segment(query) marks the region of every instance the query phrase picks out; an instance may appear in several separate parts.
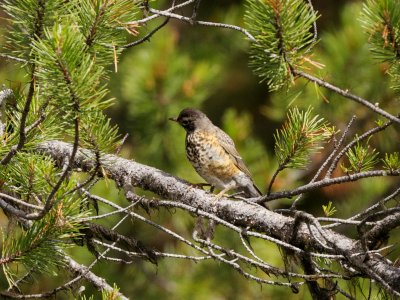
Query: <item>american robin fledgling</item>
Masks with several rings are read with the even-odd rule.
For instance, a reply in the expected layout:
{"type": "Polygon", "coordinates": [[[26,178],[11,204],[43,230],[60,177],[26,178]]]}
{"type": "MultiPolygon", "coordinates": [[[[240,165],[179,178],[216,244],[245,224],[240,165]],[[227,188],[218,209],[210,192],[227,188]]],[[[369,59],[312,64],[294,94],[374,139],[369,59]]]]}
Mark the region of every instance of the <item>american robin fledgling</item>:
{"type": "Polygon", "coordinates": [[[237,192],[242,192],[245,197],[257,197],[262,195],[258,188],[255,186],[250,173],[236,149],[233,140],[223,131],[212,123],[205,114],[198,110],[190,108],[183,109],[177,118],[170,118],[170,120],[177,122],[186,130],[186,154],[188,159],[200,176],[208,183],[222,191],[217,195],[220,196],[231,189],[237,192]]]}

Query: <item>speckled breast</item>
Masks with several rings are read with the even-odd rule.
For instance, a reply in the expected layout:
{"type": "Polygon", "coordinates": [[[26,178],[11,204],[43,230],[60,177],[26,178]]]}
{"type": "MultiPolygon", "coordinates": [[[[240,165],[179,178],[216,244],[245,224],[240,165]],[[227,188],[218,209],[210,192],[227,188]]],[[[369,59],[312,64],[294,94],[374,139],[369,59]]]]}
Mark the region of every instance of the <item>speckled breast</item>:
{"type": "Polygon", "coordinates": [[[212,184],[216,181],[212,179],[215,177],[223,181],[229,181],[236,174],[240,171],[220,144],[216,136],[205,131],[196,130],[186,136],[186,153],[189,160],[198,173],[207,181],[212,184]]]}

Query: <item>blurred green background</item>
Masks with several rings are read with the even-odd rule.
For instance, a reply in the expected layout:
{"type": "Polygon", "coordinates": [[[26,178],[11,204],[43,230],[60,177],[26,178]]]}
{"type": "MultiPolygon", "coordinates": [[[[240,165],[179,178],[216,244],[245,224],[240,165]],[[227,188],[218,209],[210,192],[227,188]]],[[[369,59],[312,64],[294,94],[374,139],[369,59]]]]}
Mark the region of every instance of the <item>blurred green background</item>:
{"type": "MultiPolygon", "coordinates": [[[[115,105],[106,112],[119,127],[121,135],[130,134],[120,154],[125,157],[155,167],[192,182],[203,182],[186,159],[184,151],[184,129],[169,121],[167,117],[176,116],[184,107],[196,107],[204,111],[215,124],[223,128],[233,139],[260,189],[265,191],[277,165],[274,158],[274,132],[284,121],[288,108],[294,105],[305,109],[311,105],[316,113],[321,115],[339,129],[343,129],[354,113],[358,116],[349,134],[361,133],[373,126],[377,117],[364,108],[305,81],[297,80],[293,89],[270,93],[266,85],[259,82],[248,67],[247,41],[241,33],[225,29],[189,25],[172,19],[167,25],[152,37],[150,41],[125,51],[119,59],[118,72],[111,73],[109,84],[110,96],[115,98],[115,105]]],[[[263,286],[247,280],[231,268],[212,261],[198,263],[164,258],[157,267],[138,259],[128,266],[106,261],[97,264],[92,270],[111,284],[116,283],[122,292],[133,299],[282,299],[310,299],[307,288],[301,288],[299,295],[284,287],[263,286]]],[[[318,36],[320,41],[312,58],[325,67],[309,71],[336,85],[374,102],[394,113],[400,111],[399,97],[390,90],[390,83],[385,73],[388,66],[376,63],[371,57],[366,42],[367,38],[358,21],[361,1],[318,1],[312,3],[321,15],[318,21],[318,36]]],[[[332,187],[310,194],[303,198],[300,207],[317,216],[323,216],[322,206],[332,201],[337,210],[336,217],[348,217],[388,194],[395,180],[384,178],[332,187]]],[[[161,251],[194,255],[198,254],[158,231],[136,220],[128,220],[118,229],[121,233],[141,239],[145,244],[161,251]]],[[[220,1],[202,0],[198,19],[235,24],[243,27],[244,1],[220,1]]],[[[193,229],[194,221],[192,217],[180,211],[160,209],[149,213],[139,210],[143,215],[189,238],[193,229]]],[[[292,188],[310,180],[324,157],[332,149],[328,145],[325,150],[314,156],[308,170],[286,170],[278,177],[273,189],[279,190],[292,188]]],[[[0,82],[7,87],[18,88],[26,84],[20,65],[0,58],[0,82]]],[[[371,143],[380,153],[398,151],[399,133],[390,128],[386,133],[372,138],[371,143]]],[[[283,268],[282,259],[276,245],[251,240],[255,251],[270,264],[283,268]]],[[[126,200],[110,180],[102,180],[95,187],[94,192],[121,205],[127,205],[126,200]]],[[[217,227],[216,242],[244,253],[239,238],[224,228],[217,227]]],[[[29,288],[31,292],[51,289],[63,282],[61,277],[44,275],[29,288]]],[[[71,252],[79,262],[89,264],[95,257],[83,248],[75,247],[71,252]]],[[[0,13],[0,45],[4,45],[7,32],[5,15],[0,13]]],[[[140,35],[132,40],[140,38],[162,21],[157,20],[138,28],[140,35]]],[[[271,204],[273,208],[290,206],[291,200],[279,200],[271,204]]],[[[110,227],[118,222],[117,216],[101,222],[110,227]]],[[[96,292],[88,284],[87,291],[89,295],[96,292]]],[[[348,227],[340,227],[341,231],[352,234],[348,227]]],[[[6,289],[6,281],[0,281],[0,289],[6,289]]],[[[61,293],[59,299],[70,299],[69,295],[61,293]]],[[[0,225],[4,225],[8,222],[3,215],[0,225]]],[[[183,9],[177,13],[190,14],[189,10],[183,9]]],[[[163,3],[155,0],[154,5],[163,7],[163,3]]],[[[367,282],[360,281],[360,285],[367,288],[367,282]]],[[[100,207],[100,212],[106,212],[108,208],[100,207]]],[[[63,270],[55,270],[62,276],[63,270]]]]}

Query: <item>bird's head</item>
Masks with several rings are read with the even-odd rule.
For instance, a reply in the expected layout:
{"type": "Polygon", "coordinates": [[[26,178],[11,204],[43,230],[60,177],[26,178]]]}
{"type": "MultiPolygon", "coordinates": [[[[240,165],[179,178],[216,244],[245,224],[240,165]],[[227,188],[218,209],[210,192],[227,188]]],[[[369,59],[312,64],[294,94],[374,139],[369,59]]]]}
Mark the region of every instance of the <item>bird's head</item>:
{"type": "Polygon", "coordinates": [[[211,122],[205,114],[198,110],[191,108],[186,108],[182,110],[177,118],[171,117],[173,118],[169,118],[169,120],[174,121],[180,124],[187,132],[191,132],[202,127],[207,125],[211,123],[211,122]]]}

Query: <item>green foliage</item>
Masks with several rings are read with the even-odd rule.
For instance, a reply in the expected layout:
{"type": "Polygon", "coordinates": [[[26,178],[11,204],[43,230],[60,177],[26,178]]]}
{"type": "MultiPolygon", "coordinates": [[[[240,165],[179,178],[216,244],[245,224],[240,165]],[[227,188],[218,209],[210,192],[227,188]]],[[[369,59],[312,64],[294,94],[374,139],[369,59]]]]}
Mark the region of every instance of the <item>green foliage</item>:
{"type": "Polygon", "coordinates": [[[75,237],[79,236],[79,230],[82,226],[78,219],[87,215],[87,213],[80,213],[81,201],[73,195],[63,196],[63,201],[58,203],[44,218],[33,223],[28,229],[24,229],[19,233],[18,228],[15,228],[10,231],[3,241],[3,246],[0,260],[5,274],[10,286],[14,283],[14,279],[17,274],[13,272],[11,264],[15,262],[24,266],[25,270],[33,273],[44,272],[50,272],[63,265],[65,256],[63,250],[71,246],[70,240],[75,237]]]}
{"type": "MultiPolygon", "coordinates": [[[[329,26],[324,30],[319,31],[320,41],[315,49],[318,60],[326,66],[321,70],[312,69],[319,77],[340,87],[346,88],[353,93],[368,99],[376,99],[381,107],[393,107],[394,112],[398,109],[400,102],[390,101],[396,96],[389,83],[385,74],[388,65],[374,63],[372,53],[366,45],[368,41],[358,18],[361,10],[361,2],[350,2],[340,10],[340,16],[334,22],[337,26],[329,26]]],[[[271,102],[263,107],[263,114],[279,123],[284,116],[288,106],[295,105],[302,109],[306,109],[310,106],[314,107],[314,112],[325,116],[331,123],[344,124],[348,122],[350,116],[355,113],[359,116],[365,116],[365,110],[351,101],[344,100],[342,96],[308,82],[296,80],[296,84],[288,91],[284,90],[272,94],[271,102]]]]}
{"type": "Polygon", "coordinates": [[[80,141],[80,147],[91,148],[97,151],[101,151],[111,153],[115,151],[119,144],[119,140],[118,127],[115,125],[111,125],[111,119],[104,115],[101,111],[95,110],[95,111],[87,113],[83,115],[83,121],[81,127],[81,131],[83,134],[80,141]]]}
{"type": "Polygon", "coordinates": [[[292,77],[292,68],[297,69],[301,69],[305,60],[305,56],[315,42],[312,30],[313,25],[317,18],[317,14],[313,10],[306,1],[298,0],[248,0],[245,21],[250,33],[255,37],[256,41],[251,41],[250,58],[250,65],[253,69],[255,74],[259,76],[262,81],[266,80],[271,90],[276,90],[286,84],[292,77]]]}
{"type": "Polygon", "coordinates": [[[371,150],[369,144],[365,147],[358,141],[355,146],[347,151],[346,155],[348,159],[350,165],[347,167],[344,166],[343,169],[347,172],[357,172],[355,173],[371,170],[378,162],[378,153],[375,148],[371,150]]]}
{"type": "Polygon", "coordinates": [[[306,168],[310,160],[310,155],[314,153],[322,148],[321,143],[325,141],[333,135],[333,129],[328,127],[328,123],[318,116],[312,116],[312,109],[310,108],[306,111],[301,111],[297,108],[294,108],[288,111],[287,120],[283,126],[283,128],[277,131],[274,136],[275,140],[275,152],[280,168],[306,168]]]}
{"type": "Polygon", "coordinates": [[[118,296],[119,290],[119,289],[114,283],[113,290],[111,291],[102,291],[102,300],[118,300],[122,298],[118,296]]]}
{"type": "Polygon", "coordinates": [[[333,205],[331,200],[330,202],[329,200],[328,205],[322,205],[323,210],[324,214],[326,217],[330,217],[336,213],[337,211],[337,210],[333,205]]]}
{"type": "Polygon", "coordinates": [[[361,21],[369,37],[368,40],[371,50],[375,57],[377,59],[382,62],[388,62],[390,65],[388,72],[392,77],[395,89],[400,90],[400,85],[398,80],[400,77],[400,7],[398,1],[394,0],[369,0],[364,3],[363,10],[361,17],[361,21]]]}
{"type": "Polygon", "coordinates": [[[44,96],[63,104],[62,108],[66,111],[71,111],[70,106],[78,102],[87,109],[98,105],[105,95],[106,91],[104,87],[99,86],[101,77],[103,72],[103,68],[97,65],[91,55],[86,52],[86,46],[84,43],[83,37],[78,30],[74,30],[72,24],[57,24],[51,29],[45,31],[45,39],[34,42],[33,47],[35,55],[35,62],[38,67],[38,71],[36,75],[41,82],[40,83],[42,88],[45,92],[44,96]]]}
{"type": "Polygon", "coordinates": [[[386,62],[394,63],[398,61],[400,57],[400,37],[399,33],[400,29],[400,8],[397,1],[389,0],[369,0],[364,3],[361,17],[361,21],[368,35],[368,41],[372,51],[377,59],[386,62]]]}
{"type": "Polygon", "coordinates": [[[394,171],[400,169],[400,157],[399,152],[395,152],[393,153],[385,153],[385,158],[383,159],[382,160],[384,164],[384,168],[388,170],[389,171],[394,171]]]}
{"type": "Polygon", "coordinates": [[[10,193],[19,195],[19,197],[28,202],[42,198],[51,191],[52,187],[56,182],[56,176],[59,171],[54,165],[53,161],[47,157],[42,155],[27,153],[20,153],[15,156],[12,164],[9,164],[0,169],[0,177],[3,182],[2,185],[2,190],[10,192],[10,193]]]}
{"type": "Polygon", "coordinates": [[[41,38],[43,31],[43,27],[52,25],[57,16],[55,13],[63,6],[64,1],[58,0],[49,1],[41,0],[36,1],[28,0],[15,1],[11,0],[6,0],[2,5],[5,11],[11,19],[11,23],[7,38],[7,45],[12,54],[23,59],[30,59],[31,55],[31,41],[41,38]]]}
{"type": "MultiPolygon", "coordinates": [[[[61,137],[60,127],[57,124],[57,114],[53,112],[57,109],[56,103],[50,103],[47,98],[41,96],[41,91],[40,88],[32,100],[27,120],[27,129],[40,119],[43,118],[39,125],[33,128],[27,132],[26,137],[25,149],[28,150],[34,149],[39,143],[46,139],[55,139],[61,137]]],[[[2,137],[2,140],[7,142],[0,148],[0,155],[4,155],[9,151],[12,146],[17,144],[19,139],[19,128],[21,120],[21,112],[23,111],[26,98],[22,91],[14,90],[14,99],[6,104],[5,117],[5,125],[6,129],[2,137]]]]}
{"type": "Polygon", "coordinates": [[[103,65],[107,65],[114,60],[114,55],[121,53],[121,48],[116,47],[126,41],[126,31],[119,27],[125,26],[124,23],[133,20],[138,7],[135,1],[129,0],[102,0],[98,1],[88,0],[75,0],[70,2],[71,10],[71,16],[74,16],[77,28],[81,33],[84,38],[86,46],[90,49],[90,53],[95,57],[97,63],[103,65]]]}
{"type": "MultiPolygon", "coordinates": [[[[28,126],[38,120],[43,110],[46,117],[41,124],[29,133],[24,148],[7,166],[0,169],[0,182],[3,192],[11,193],[28,202],[43,201],[59,175],[50,160],[32,154],[31,150],[44,140],[56,138],[72,140],[71,120],[76,114],[71,112],[73,101],[71,91],[79,94],[80,146],[108,152],[115,150],[116,129],[101,111],[112,104],[103,85],[110,75],[113,79],[110,85],[118,101],[111,112],[114,118],[131,137],[131,144],[125,143],[136,160],[160,167],[185,179],[192,180],[195,173],[185,158],[183,129],[166,120],[187,106],[202,107],[216,123],[231,135],[257,183],[266,182],[276,160],[268,150],[272,149],[267,128],[274,128],[284,117],[289,103],[299,105],[299,115],[311,105],[314,113],[327,116],[339,126],[345,126],[350,112],[363,118],[366,111],[323,89],[297,80],[292,91],[265,95],[265,89],[248,83],[255,81],[233,63],[245,59],[243,38],[239,33],[196,26],[181,26],[165,27],[148,42],[126,51],[119,66],[119,74],[107,74],[114,60],[114,46],[123,43],[126,33],[123,22],[131,20],[137,9],[131,0],[63,0],[45,1],[43,28],[36,33],[38,0],[7,1],[12,28],[8,41],[12,54],[38,63],[35,91],[27,122],[28,126]],[[71,73],[71,85],[67,84],[62,70],[71,73]],[[259,107],[268,119],[258,117],[259,107]],[[62,62],[65,68],[59,68],[58,62],[62,62]],[[31,51],[32,43],[38,48],[31,51]],[[238,92],[243,96],[231,97],[238,92]]],[[[117,268],[104,261],[92,270],[111,283],[117,280],[124,294],[141,298],[230,298],[303,299],[308,296],[305,288],[299,294],[289,296],[285,289],[276,285],[261,289],[258,284],[247,281],[228,267],[209,262],[194,265],[188,261],[173,263],[166,259],[161,261],[157,270],[146,264],[135,263],[117,268]],[[157,274],[161,279],[153,280],[157,274]]],[[[314,44],[311,18],[317,18],[305,1],[253,1],[248,2],[246,20],[251,33],[256,36],[258,43],[252,43],[251,64],[256,73],[274,89],[283,86],[291,77],[290,66],[301,70],[309,59],[307,50],[314,44]],[[283,46],[275,40],[279,27],[273,24],[277,11],[265,13],[274,2],[292,6],[282,11],[283,46]],[[305,26],[296,27],[301,21],[305,26]]],[[[321,27],[318,55],[327,67],[318,75],[367,99],[379,99],[381,107],[394,98],[382,76],[387,65],[371,64],[371,54],[365,46],[366,40],[354,15],[359,15],[359,4],[353,2],[343,10],[341,23],[335,20],[335,31],[321,27]]],[[[388,180],[365,184],[361,181],[357,193],[346,194],[346,201],[337,202],[343,195],[328,195],[339,205],[337,215],[362,210],[366,204],[359,196],[367,194],[375,199],[387,192],[388,180]]],[[[0,148],[1,157],[19,140],[18,129],[26,97],[24,85],[12,102],[7,104],[7,130],[2,140],[7,143],[0,148]]],[[[133,220],[121,227],[121,232],[142,234],[143,240],[163,251],[193,255],[192,251],[159,233],[149,234],[148,228],[133,220]]],[[[292,126],[276,133],[283,150],[275,148],[282,156],[280,161],[300,155],[301,159],[297,163],[302,169],[308,164],[310,155],[318,150],[325,138],[303,151],[290,153],[288,146],[290,137],[293,146],[307,139],[295,134],[301,126],[292,126]]],[[[30,255],[29,248],[41,249],[41,260],[58,255],[52,245],[32,243],[25,231],[11,230],[4,239],[25,239],[25,247],[20,247],[23,258],[6,266],[9,272],[23,271],[31,265],[22,263],[30,255]]],[[[155,221],[187,236],[192,233],[192,218],[181,212],[160,210],[150,216],[155,221]]],[[[35,233],[45,234],[51,241],[60,242],[57,247],[65,248],[75,233],[70,233],[69,228],[54,226],[55,231],[51,233],[39,228],[35,233]]],[[[125,205],[122,193],[108,180],[102,180],[94,193],[125,205]]],[[[281,258],[272,246],[251,241],[256,253],[275,266],[280,266],[281,258]]],[[[227,15],[227,5],[213,3],[209,12],[202,10],[202,16],[239,25],[240,20],[218,19],[227,15]]],[[[234,248],[241,241],[217,226],[216,242],[234,248]]],[[[56,204],[65,207],[66,193],[76,185],[74,174],[69,178],[56,195],[56,204]]],[[[290,184],[298,184],[297,171],[277,182],[282,188],[290,188],[290,184]]],[[[77,247],[72,253],[87,264],[93,258],[77,247]]],[[[397,166],[396,154],[387,154],[388,169],[397,166]]],[[[335,213],[330,200],[324,211],[325,215],[335,213]]],[[[53,258],[40,270],[53,271],[53,258]]],[[[143,35],[152,28],[151,22],[139,29],[143,35]]],[[[108,225],[118,221],[119,215],[106,220],[108,225]]],[[[234,16],[242,14],[238,5],[234,16]]],[[[394,141],[387,139],[387,143],[393,148],[394,141]]],[[[69,215],[79,217],[78,210],[69,215]]],[[[101,213],[110,210],[100,206],[101,213]]],[[[52,225],[58,222],[45,219],[52,225]]],[[[333,131],[327,128],[327,137],[333,131]]],[[[51,213],[57,214],[57,205],[51,213]]],[[[393,77],[398,72],[392,68],[393,77]]],[[[19,274],[9,276],[12,280],[19,274]]]]}
{"type": "MultiPolygon", "coordinates": [[[[77,120],[80,146],[98,151],[114,151],[116,147],[117,129],[103,113],[104,109],[109,107],[112,101],[106,98],[107,90],[103,81],[107,78],[106,67],[114,62],[114,55],[119,53],[111,47],[122,43],[126,32],[115,28],[130,18],[134,12],[135,1],[122,0],[118,1],[61,1],[23,0],[21,1],[7,1],[3,5],[10,18],[10,32],[8,40],[8,47],[12,54],[27,60],[28,89],[21,88],[15,91],[15,97],[6,103],[4,119],[6,130],[1,138],[2,145],[0,153],[3,157],[21,141],[20,130],[24,130],[26,137],[22,148],[12,157],[11,162],[0,168],[0,182],[2,191],[23,201],[41,206],[53,191],[60,177],[60,169],[56,168],[53,161],[32,151],[39,143],[56,138],[67,140],[73,139],[76,133],[73,129],[73,120],[77,120]],[[26,117],[26,128],[21,127],[21,121],[26,117]]],[[[47,214],[41,219],[25,223],[23,230],[11,225],[4,240],[0,260],[6,277],[10,285],[24,271],[33,273],[55,271],[55,266],[62,266],[65,255],[63,251],[73,245],[71,241],[79,235],[79,231],[82,227],[78,219],[88,215],[83,197],[70,192],[76,187],[75,176],[68,176],[56,191],[52,199],[53,206],[47,214]]]]}

